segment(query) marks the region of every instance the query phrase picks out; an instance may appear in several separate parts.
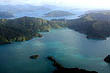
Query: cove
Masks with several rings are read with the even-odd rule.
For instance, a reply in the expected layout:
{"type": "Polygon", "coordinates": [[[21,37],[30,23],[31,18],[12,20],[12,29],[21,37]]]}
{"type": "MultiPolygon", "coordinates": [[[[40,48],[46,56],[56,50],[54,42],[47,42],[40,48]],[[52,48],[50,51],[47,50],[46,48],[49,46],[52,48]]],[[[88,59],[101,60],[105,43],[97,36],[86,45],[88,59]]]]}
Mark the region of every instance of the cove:
{"type": "Polygon", "coordinates": [[[47,56],[53,56],[59,63],[68,68],[73,67],[73,68],[76,67],[92,71],[96,71],[100,73],[109,73],[110,71],[110,65],[104,62],[103,60],[109,53],[110,55],[110,41],[109,37],[107,40],[97,40],[87,39],[86,36],[75,31],[67,28],[62,28],[64,29],[54,29],[51,31],[42,33],[44,36],[41,38],[34,38],[28,41],[22,42],[17,42],[10,44],[4,45],[0,45],[0,73],[52,73],[52,72],[55,68],[53,67],[51,62],[46,59],[47,56]],[[40,55],[38,59],[34,60],[33,60],[28,57],[34,54],[36,54],[40,55]]]}

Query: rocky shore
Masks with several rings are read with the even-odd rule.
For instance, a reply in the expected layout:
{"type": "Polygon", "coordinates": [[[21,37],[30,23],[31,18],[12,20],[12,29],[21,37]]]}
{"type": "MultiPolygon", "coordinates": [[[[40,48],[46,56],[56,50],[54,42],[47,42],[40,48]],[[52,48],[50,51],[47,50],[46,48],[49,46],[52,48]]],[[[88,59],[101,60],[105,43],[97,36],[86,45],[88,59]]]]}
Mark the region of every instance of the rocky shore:
{"type": "Polygon", "coordinates": [[[56,70],[53,71],[53,73],[99,73],[95,71],[90,71],[82,69],[76,68],[66,68],[64,67],[60,64],[51,56],[50,56],[46,58],[49,58],[47,59],[53,62],[53,66],[56,67],[56,70]]]}

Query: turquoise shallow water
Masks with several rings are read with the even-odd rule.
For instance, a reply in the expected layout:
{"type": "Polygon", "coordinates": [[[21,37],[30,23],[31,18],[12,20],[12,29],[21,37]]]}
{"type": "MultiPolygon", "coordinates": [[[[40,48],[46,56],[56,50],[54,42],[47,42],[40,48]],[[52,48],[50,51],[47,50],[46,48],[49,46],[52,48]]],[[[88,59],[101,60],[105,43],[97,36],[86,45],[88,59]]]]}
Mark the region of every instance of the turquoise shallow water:
{"type": "Polygon", "coordinates": [[[60,63],[64,66],[69,68],[70,67],[78,67],[83,69],[99,71],[97,72],[102,73],[109,73],[110,71],[110,65],[106,63],[103,61],[104,57],[110,54],[110,40],[91,40],[86,39],[86,36],[84,35],[69,29],[65,28],[63,29],[56,29],[46,33],[41,33],[44,35],[43,38],[34,38],[31,40],[24,42],[16,42],[12,44],[4,45],[0,45],[0,73],[52,73],[52,72],[55,68],[53,67],[51,62],[46,59],[47,56],[52,56],[60,63]],[[41,56],[36,60],[32,60],[28,57],[35,54],[39,54],[41,56]]]}

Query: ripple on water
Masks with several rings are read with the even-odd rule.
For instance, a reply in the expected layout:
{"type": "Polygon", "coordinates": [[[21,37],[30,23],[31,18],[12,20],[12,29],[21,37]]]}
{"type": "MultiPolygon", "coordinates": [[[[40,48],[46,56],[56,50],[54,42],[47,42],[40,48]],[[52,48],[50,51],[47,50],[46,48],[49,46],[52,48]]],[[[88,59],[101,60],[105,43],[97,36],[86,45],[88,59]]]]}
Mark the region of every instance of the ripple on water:
{"type": "Polygon", "coordinates": [[[64,66],[67,67],[77,67],[89,70],[95,70],[99,72],[100,73],[109,73],[110,71],[110,65],[104,62],[103,60],[106,55],[110,54],[110,40],[103,41],[95,40],[89,40],[85,38],[85,35],[81,34],[69,29],[60,29],[56,30],[52,30],[51,32],[45,33],[41,33],[44,34],[43,38],[34,38],[31,40],[23,42],[19,42],[11,44],[5,45],[1,45],[0,48],[0,73],[36,73],[34,72],[41,73],[52,73],[50,72],[54,70],[54,68],[51,63],[51,62],[46,59],[47,56],[51,56],[55,57],[56,60],[64,66]],[[32,60],[28,57],[35,54],[41,55],[40,56],[37,60],[32,60]]]}

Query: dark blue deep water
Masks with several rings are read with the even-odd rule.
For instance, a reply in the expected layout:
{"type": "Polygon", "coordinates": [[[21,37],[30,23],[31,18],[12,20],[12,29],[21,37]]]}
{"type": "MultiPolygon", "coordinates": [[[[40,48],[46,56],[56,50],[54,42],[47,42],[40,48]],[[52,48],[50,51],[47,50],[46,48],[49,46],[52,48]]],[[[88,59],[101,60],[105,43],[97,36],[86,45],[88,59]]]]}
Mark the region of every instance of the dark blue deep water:
{"type": "Polygon", "coordinates": [[[52,56],[61,64],[66,67],[76,67],[89,70],[94,70],[100,73],[110,73],[110,65],[104,62],[103,60],[109,53],[110,55],[110,41],[109,37],[107,40],[91,40],[86,38],[86,36],[75,31],[71,30],[67,28],[63,28],[65,29],[57,29],[53,30],[50,32],[42,33],[44,36],[41,38],[34,38],[31,40],[23,42],[16,42],[12,44],[4,45],[0,45],[0,73],[52,73],[52,72],[55,68],[53,67],[51,62],[45,57],[49,56],[52,56]],[[36,54],[40,55],[40,57],[38,59],[34,60],[30,59],[29,56],[33,55],[36,54]]]}

